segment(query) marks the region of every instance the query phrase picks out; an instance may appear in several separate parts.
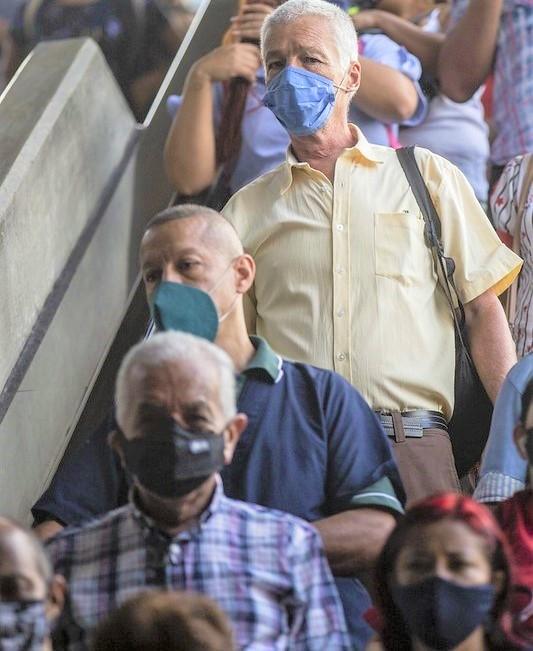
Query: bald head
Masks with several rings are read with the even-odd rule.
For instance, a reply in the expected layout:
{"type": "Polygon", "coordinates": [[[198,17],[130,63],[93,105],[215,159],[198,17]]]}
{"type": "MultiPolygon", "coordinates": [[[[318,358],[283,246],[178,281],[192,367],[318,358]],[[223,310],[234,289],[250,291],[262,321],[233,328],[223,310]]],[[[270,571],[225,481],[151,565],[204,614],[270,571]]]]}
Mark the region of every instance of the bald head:
{"type": "Polygon", "coordinates": [[[238,332],[245,325],[242,313],[242,297],[250,288],[255,278],[255,264],[251,256],[244,253],[242,245],[233,227],[216,211],[197,205],[183,205],[166,210],[154,217],[148,225],[142,240],[140,250],[140,262],[144,285],[148,300],[162,281],[192,286],[209,294],[221,316],[231,311],[230,317],[223,323],[222,329],[238,332]]]}
{"type": "Polygon", "coordinates": [[[46,598],[53,574],[51,565],[41,544],[33,534],[11,520],[0,516],[0,600],[40,600],[46,598]],[[5,593],[4,585],[9,585],[14,594],[10,597],[5,593]]]}
{"type": "Polygon", "coordinates": [[[214,254],[222,254],[228,261],[243,254],[243,248],[235,229],[221,214],[211,208],[194,204],[185,204],[169,208],[159,213],[148,223],[143,240],[155,229],[166,224],[183,220],[188,220],[196,225],[195,231],[199,241],[209,246],[214,254]]]}

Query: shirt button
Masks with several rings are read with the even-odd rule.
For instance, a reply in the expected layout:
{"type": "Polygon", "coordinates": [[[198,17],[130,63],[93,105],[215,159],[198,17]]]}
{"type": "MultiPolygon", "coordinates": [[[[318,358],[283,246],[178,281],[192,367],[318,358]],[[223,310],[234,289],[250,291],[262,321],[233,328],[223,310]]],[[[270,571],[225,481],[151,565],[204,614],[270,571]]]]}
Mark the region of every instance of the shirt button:
{"type": "Polygon", "coordinates": [[[337,355],[337,359],[340,361],[344,361],[346,358],[346,357],[345,353],[338,353],[337,355]]]}
{"type": "Polygon", "coordinates": [[[337,223],[336,228],[338,231],[342,231],[344,230],[344,226],[342,224],[338,224],[337,223]]]}
{"type": "Polygon", "coordinates": [[[344,270],[342,266],[338,265],[335,270],[336,270],[336,273],[341,274],[342,274],[344,270]]]}
{"type": "Polygon", "coordinates": [[[339,317],[343,317],[345,313],[344,308],[343,310],[342,308],[337,311],[337,316],[339,317]]]}

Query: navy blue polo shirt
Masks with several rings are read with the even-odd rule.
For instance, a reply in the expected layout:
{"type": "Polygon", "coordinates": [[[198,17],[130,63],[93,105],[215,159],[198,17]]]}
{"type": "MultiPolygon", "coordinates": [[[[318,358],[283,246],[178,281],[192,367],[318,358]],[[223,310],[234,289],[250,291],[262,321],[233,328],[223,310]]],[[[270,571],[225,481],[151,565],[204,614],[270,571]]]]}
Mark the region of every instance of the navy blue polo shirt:
{"type": "MultiPolygon", "coordinates": [[[[228,496],[288,512],[310,522],[359,506],[382,508],[402,513],[403,491],[389,443],[375,415],[357,391],[339,375],[307,365],[283,360],[261,339],[253,338],[256,354],[239,379],[238,410],[247,414],[248,424],[237,445],[232,463],[221,472],[225,492],[228,496]]],[[[127,502],[128,481],[117,457],[105,443],[111,424],[105,423],[62,463],[50,487],[34,507],[33,514],[37,521],[53,518],[65,524],[79,524],[127,502]]],[[[368,594],[355,578],[337,577],[336,581],[356,648],[363,648],[371,633],[360,616],[370,605],[368,594]]]]}

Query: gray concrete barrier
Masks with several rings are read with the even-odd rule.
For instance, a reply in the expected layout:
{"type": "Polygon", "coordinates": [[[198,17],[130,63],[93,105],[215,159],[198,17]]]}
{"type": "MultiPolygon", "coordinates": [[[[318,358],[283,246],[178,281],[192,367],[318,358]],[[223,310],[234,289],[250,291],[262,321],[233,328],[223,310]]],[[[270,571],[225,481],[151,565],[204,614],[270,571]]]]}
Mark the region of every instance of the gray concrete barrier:
{"type": "Polygon", "coordinates": [[[162,149],[170,124],[165,105],[169,93],[179,92],[191,63],[218,44],[236,3],[232,0],[206,0],[200,9],[144,124],[137,125],[96,44],[84,39],[42,44],[34,51],[0,99],[0,315],[0,513],[29,522],[29,508],[49,482],[78,423],[136,287],[138,245],[144,222],[168,203],[173,193],[163,172],[162,149]]]}

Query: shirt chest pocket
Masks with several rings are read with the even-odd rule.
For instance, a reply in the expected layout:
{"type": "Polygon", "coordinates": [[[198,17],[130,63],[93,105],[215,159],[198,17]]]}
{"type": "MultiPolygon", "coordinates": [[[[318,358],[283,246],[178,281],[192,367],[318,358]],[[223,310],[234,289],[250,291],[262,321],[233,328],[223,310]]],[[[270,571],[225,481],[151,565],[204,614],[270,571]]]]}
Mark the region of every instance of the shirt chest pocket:
{"type": "Polygon", "coordinates": [[[423,218],[418,213],[407,212],[383,213],[374,213],[375,261],[375,275],[397,280],[406,285],[418,285],[431,277],[433,266],[431,252],[425,243],[423,218]]]}

